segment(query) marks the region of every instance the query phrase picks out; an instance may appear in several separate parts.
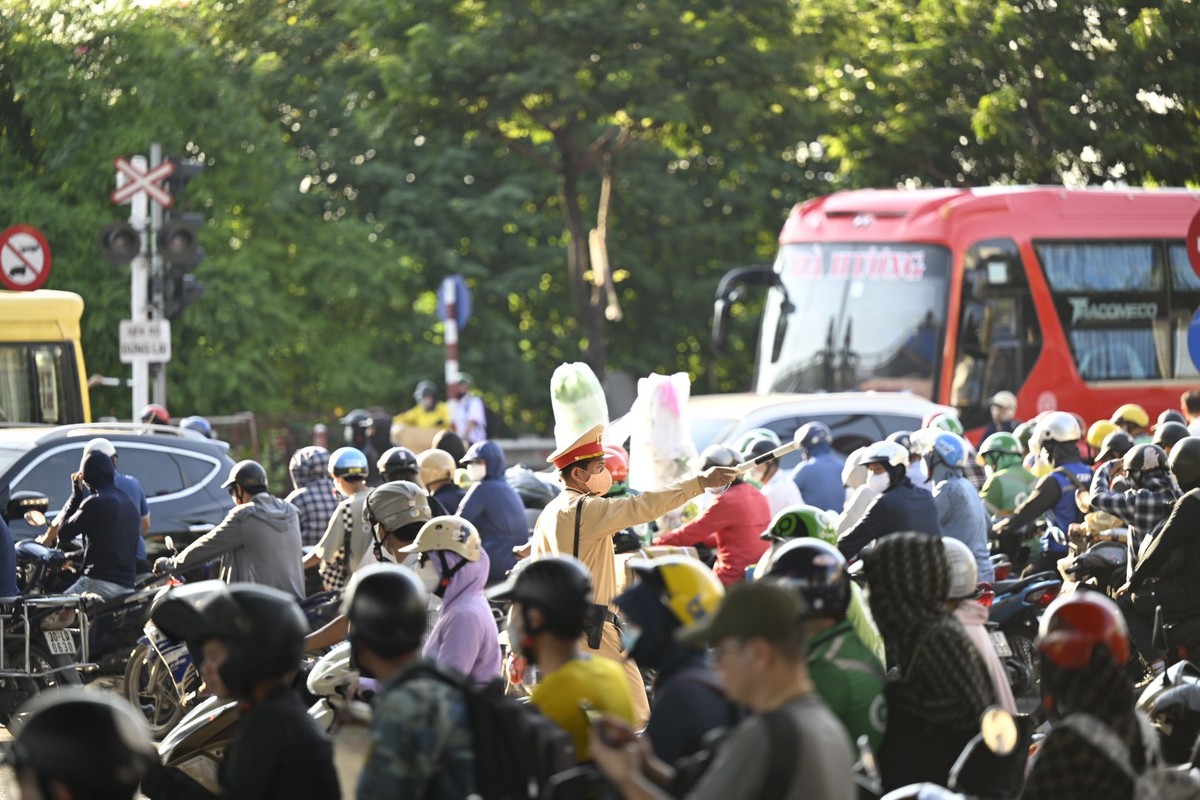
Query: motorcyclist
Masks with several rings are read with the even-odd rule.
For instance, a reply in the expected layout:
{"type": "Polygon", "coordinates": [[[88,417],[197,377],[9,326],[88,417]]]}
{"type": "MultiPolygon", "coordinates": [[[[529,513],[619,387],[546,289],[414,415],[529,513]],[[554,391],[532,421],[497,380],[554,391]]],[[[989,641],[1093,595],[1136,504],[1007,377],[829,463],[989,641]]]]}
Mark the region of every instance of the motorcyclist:
{"type": "Polygon", "coordinates": [[[193,415],[184,418],[179,422],[179,427],[186,430],[191,430],[199,434],[208,439],[214,438],[212,425],[206,418],[197,415],[193,415]]]}
{"type": "Polygon", "coordinates": [[[1156,426],[1152,440],[1153,444],[1162,447],[1169,457],[1175,444],[1190,435],[1186,426],[1182,423],[1171,420],[1156,426]]]}
{"type": "Polygon", "coordinates": [[[1086,437],[1086,441],[1088,446],[1088,453],[1094,463],[1097,459],[1099,454],[1103,447],[1103,442],[1110,434],[1120,430],[1116,425],[1109,420],[1105,419],[1094,421],[1088,429],[1086,437]]]}
{"type": "Polygon", "coordinates": [[[416,554],[422,563],[430,562],[439,579],[433,593],[442,600],[437,619],[422,649],[423,656],[441,665],[452,669],[478,683],[486,685],[499,678],[501,668],[496,622],[483,591],[488,577],[488,557],[482,546],[479,533],[471,523],[462,517],[438,516],[423,524],[413,544],[399,549],[397,553],[416,554]]]}
{"type": "Polygon", "coordinates": [[[1187,427],[1187,419],[1182,412],[1176,409],[1167,409],[1162,412],[1158,416],[1153,430],[1157,431],[1159,427],[1169,422],[1177,422],[1187,427]]]}
{"type": "Polygon", "coordinates": [[[903,531],[912,531],[937,536],[943,535],[938,520],[938,511],[931,493],[915,487],[907,476],[909,454],[900,444],[885,441],[873,444],[861,460],[870,472],[867,484],[880,493],[857,523],[839,536],[838,549],[849,559],[857,558],[864,547],[887,534],[903,531]]]}
{"type": "MultiPolygon", "coordinates": [[[[398,446],[387,449],[380,457],[377,463],[377,469],[385,482],[405,481],[419,485],[429,491],[420,478],[421,469],[417,456],[407,447],[398,446]]],[[[446,516],[453,513],[455,509],[449,509],[430,493],[430,503],[434,516],[446,516]]]]}
{"type": "MultiPolygon", "coordinates": [[[[746,568],[756,563],[769,546],[759,536],[771,523],[770,506],[765,496],[738,475],[728,488],[709,490],[715,497],[712,503],[694,519],[673,531],[654,537],[655,545],[687,546],[700,544],[716,549],[714,573],[725,586],[744,580],[746,568]]],[[[701,455],[703,471],[715,467],[732,467],[738,464],[741,456],[726,445],[709,445],[701,455]]]]}
{"type": "Polygon", "coordinates": [[[268,493],[267,477],[262,465],[250,460],[244,460],[234,465],[222,487],[230,491],[236,505],[218,525],[174,557],[159,558],[154,565],[156,574],[178,573],[196,568],[217,557],[221,557],[220,576],[226,583],[247,582],[275,588],[301,598],[305,597],[299,515],[294,506],[268,493]]]}
{"type": "Polygon", "coordinates": [[[426,627],[427,600],[421,580],[403,565],[373,564],[356,573],[347,588],[342,612],[349,618],[352,659],[364,676],[378,680],[384,685],[374,699],[371,726],[371,748],[359,778],[356,795],[357,800],[390,800],[394,798],[426,798],[430,800],[455,800],[475,795],[475,756],[466,701],[459,688],[433,674],[438,668],[419,654],[426,627]]]}
{"type": "Polygon", "coordinates": [[[368,470],[366,480],[367,486],[377,486],[382,480],[377,467],[377,460],[379,453],[372,444],[369,433],[374,424],[374,420],[372,416],[367,410],[359,408],[351,411],[337,421],[343,428],[344,445],[358,450],[363,453],[368,463],[368,470]]]}
{"type": "Polygon", "coordinates": [[[633,561],[631,569],[638,580],[613,600],[626,619],[623,637],[626,652],[643,668],[654,671],[654,701],[645,734],[656,756],[669,764],[702,750],[709,731],[731,727],[741,719],[741,711],[727,697],[715,674],[708,665],[704,649],[677,643],[675,633],[714,613],[724,594],[723,585],[703,563],[689,557],[668,555],[650,560],[633,561]]]}
{"type": "Polygon", "coordinates": [[[337,489],[328,470],[330,453],[323,447],[309,446],[298,449],[289,460],[289,475],[295,488],[284,500],[297,507],[299,514],[303,545],[316,545],[325,533],[329,522],[337,510],[339,503],[337,489]]]}
{"type": "Polygon", "coordinates": [[[846,497],[841,481],[841,461],[833,451],[833,436],[828,426],[820,422],[807,422],[797,432],[801,450],[805,457],[792,471],[791,476],[806,503],[830,511],[841,512],[846,497]]]}
{"type": "Polygon", "coordinates": [[[1121,460],[1114,459],[1099,465],[1092,480],[1088,498],[1089,510],[1100,510],[1115,516],[1129,526],[1127,574],[1131,576],[1146,541],[1157,524],[1167,517],[1180,494],[1169,473],[1168,455],[1156,444],[1139,444],[1130,449],[1121,460]],[[1125,475],[1128,488],[1113,487],[1114,478],[1125,475]]]}
{"type": "MultiPolygon", "coordinates": [[[[778,459],[770,459],[761,465],[752,469],[749,474],[749,480],[758,484],[761,492],[767,499],[771,514],[775,515],[787,508],[803,503],[802,494],[788,474],[781,471],[778,459]]],[[[754,440],[745,450],[741,451],[741,460],[748,461],[766,454],[779,446],[777,442],[764,438],[754,440]]]]}
{"type": "Polygon", "coordinates": [[[142,422],[148,424],[154,424],[167,426],[171,425],[171,418],[167,409],[162,404],[148,404],[139,411],[138,418],[142,422]]]}
{"type": "MultiPolygon", "coordinates": [[[[3,763],[14,770],[20,800],[135,800],[143,774],[158,760],[144,720],[122,699],[113,694],[66,687],[38,694],[20,709],[11,727],[12,741],[3,756],[3,763]]],[[[11,792],[6,796],[19,800],[11,792]]]]}
{"type": "MultiPolygon", "coordinates": [[[[1127,583],[1116,593],[1135,645],[1145,658],[1144,646],[1153,654],[1153,621],[1155,610],[1160,605],[1166,618],[1193,613],[1200,608],[1200,583],[1195,579],[1200,573],[1200,538],[1195,534],[1200,528],[1200,438],[1188,437],[1176,444],[1168,463],[1170,470],[1183,494],[1174,505],[1166,521],[1142,554],[1127,583]]],[[[1157,661],[1161,658],[1156,654],[1147,660],[1157,661]]]]}
{"type": "Polygon", "coordinates": [[[1115,459],[1121,459],[1135,446],[1134,437],[1122,430],[1116,430],[1105,436],[1095,459],[1096,465],[1115,459]]]}
{"type": "Polygon", "coordinates": [[[800,594],[807,602],[809,611],[803,622],[807,639],[807,655],[809,674],[818,693],[846,728],[852,745],[864,735],[875,752],[882,743],[886,720],[886,704],[883,691],[885,681],[883,664],[857,635],[847,615],[851,600],[851,584],[845,559],[835,547],[818,539],[798,538],[787,541],[775,552],[765,573],[757,579],[776,582],[800,594]]]}
{"type": "Polygon", "coordinates": [[[434,499],[440,503],[441,507],[449,512],[456,512],[465,496],[465,491],[454,482],[454,476],[456,465],[454,458],[444,450],[430,449],[417,455],[420,482],[434,499]]]}
{"type": "Polygon", "coordinates": [[[972,484],[976,491],[980,490],[986,480],[986,472],[977,462],[975,458],[977,454],[970,442],[965,439],[964,429],[961,421],[954,413],[946,412],[930,414],[927,421],[922,427],[923,432],[919,431],[915,435],[921,437],[916,447],[924,454],[923,443],[932,440],[928,430],[938,430],[955,434],[961,438],[967,449],[967,458],[962,467],[963,476],[972,484]]]}
{"type": "Polygon", "coordinates": [[[1150,443],[1150,437],[1148,430],[1150,422],[1148,414],[1142,406],[1135,404],[1123,404],[1114,411],[1111,420],[1118,427],[1131,435],[1136,443],[1150,443]]]}
{"type": "Polygon", "coordinates": [[[543,677],[530,693],[530,703],[572,735],[579,762],[588,760],[588,724],[580,709],[580,703],[588,703],[596,712],[608,712],[633,725],[635,714],[630,688],[622,665],[607,657],[593,657],[582,649],[580,642],[594,607],[591,576],[583,564],[570,556],[551,556],[533,560],[514,572],[505,583],[488,591],[489,599],[512,601],[508,617],[509,642],[515,653],[539,668],[543,677]]]}
{"type": "Polygon", "coordinates": [[[1054,600],[1041,619],[1037,645],[1042,658],[1041,681],[1043,704],[1053,724],[1030,769],[1020,800],[1127,800],[1134,795],[1132,778],[1112,760],[1113,745],[1126,756],[1133,770],[1140,773],[1146,766],[1146,744],[1122,669],[1129,657],[1129,641],[1120,612],[1109,599],[1095,592],[1079,592],[1054,600]]]}
{"type": "Polygon", "coordinates": [[[972,551],[976,560],[979,580],[990,583],[994,581],[994,572],[988,549],[989,524],[987,515],[975,489],[962,475],[962,467],[967,457],[967,445],[960,436],[947,432],[941,432],[934,437],[925,455],[931,482],[934,486],[933,495],[939,516],[939,525],[943,536],[954,538],[962,542],[972,551]]]}
{"type": "MultiPolygon", "coordinates": [[[[612,477],[613,483],[609,490],[605,493],[604,498],[619,498],[639,494],[630,488],[628,476],[629,472],[629,453],[620,445],[606,444],[604,448],[605,458],[605,465],[612,477]]],[[[614,536],[614,549],[618,555],[640,549],[650,538],[649,525],[628,527],[614,536]]]]}
{"type": "MultiPolygon", "coordinates": [[[[988,477],[979,495],[984,504],[985,511],[992,516],[1004,517],[1011,516],[1015,510],[1028,496],[1037,479],[1022,465],[1021,445],[1013,434],[1000,432],[991,435],[982,442],[976,462],[983,466],[988,477]]],[[[1013,564],[1024,564],[1028,558],[1028,550],[1022,552],[1022,536],[1019,531],[1007,530],[998,538],[999,550],[1008,556],[1013,564]]]]}
{"type": "Polygon", "coordinates": [[[1081,513],[1075,502],[1075,490],[1088,487],[1092,478],[1092,472],[1081,460],[1078,443],[1082,435],[1079,424],[1073,415],[1065,412],[1051,412],[1040,421],[1031,439],[1031,446],[1034,452],[1043,452],[1053,468],[1051,472],[1039,479],[1030,495],[1019,505],[1011,516],[997,522],[991,530],[1000,537],[1007,531],[1022,532],[1032,525],[1039,516],[1046,514],[1048,522],[1063,533],[1061,539],[1048,532],[1041,538],[1041,550],[1028,567],[1026,571],[1039,571],[1055,568],[1057,560],[1067,554],[1066,534],[1071,524],[1081,521],[1081,513]]]}
{"type": "Polygon", "coordinates": [[[907,476],[914,486],[931,492],[933,487],[928,474],[928,466],[921,452],[914,448],[912,438],[912,431],[898,431],[887,436],[885,440],[901,445],[909,454],[909,460],[907,472],[907,476]]]}
{"type": "Polygon", "coordinates": [[[323,536],[303,562],[304,569],[318,567],[326,590],[341,590],[350,576],[359,567],[370,548],[371,532],[364,520],[363,509],[370,489],[367,484],[369,465],[365,454],[353,447],[342,447],[330,454],[328,472],[342,498],[335,512],[329,519],[323,536]]]}
{"type": "MultiPolygon", "coordinates": [[[[217,774],[222,797],[270,800],[331,800],[341,796],[330,740],[312,718],[292,685],[300,666],[308,624],[295,598],[271,587],[240,583],[227,585],[219,581],[204,581],[174,588],[156,603],[151,618],[168,637],[202,646],[201,674],[209,691],[221,698],[239,700],[239,726],[221,761],[217,774]]],[[[153,800],[188,800],[215,797],[178,769],[161,767],[152,771],[141,790],[153,800]]]]}
{"type": "Polygon", "coordinates": [[[450,427],[450,419],[448,407],[446,403],[437,399],[437,387],[431,380],[422,380],[417,385],[414,391],[413,396],[416,405],[407,411],[394,417],[392,421],[396,424],[428,429],[445,429],[450,427]]]}
{"type": "Polygon", "coordinates": [[[473,484],[467,491],[456,513],[473,524],[479,532],[490,560],[489,585],[502,581],[514,565],[516,559],[512,548],[522,546],[528,539],[528,523],[523,503],[515,489],[505,480],[505,455],[501,446],[489,439],[471,445],[463,459],[473,484]]]}
{"type": "Polygon", "coordinates": [[[847,498],[844,509],[837,517],[836,532],[839,536],[859,521],[874,500],[880,493],[867,485],[870,473],[862,461],[869,449],[868,447],[860,447],[848,456],[842,471],[842,480],[847,492],[847,498]]]}

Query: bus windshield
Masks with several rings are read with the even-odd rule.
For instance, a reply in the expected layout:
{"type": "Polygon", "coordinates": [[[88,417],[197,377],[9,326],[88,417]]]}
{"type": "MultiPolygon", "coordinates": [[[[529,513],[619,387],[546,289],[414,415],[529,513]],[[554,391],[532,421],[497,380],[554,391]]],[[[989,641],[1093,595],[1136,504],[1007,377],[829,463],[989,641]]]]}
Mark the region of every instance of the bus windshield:
{"type": "Polygon", "coordinates": [[[908,390],[926,397],[933,397],[945,332],[950,253],[946,247],[908,243],[811,243],[782,245],[774,267],[780,283],[770,291],[764,314],[757,391],[795,392],[863,390],[908,390]]]}

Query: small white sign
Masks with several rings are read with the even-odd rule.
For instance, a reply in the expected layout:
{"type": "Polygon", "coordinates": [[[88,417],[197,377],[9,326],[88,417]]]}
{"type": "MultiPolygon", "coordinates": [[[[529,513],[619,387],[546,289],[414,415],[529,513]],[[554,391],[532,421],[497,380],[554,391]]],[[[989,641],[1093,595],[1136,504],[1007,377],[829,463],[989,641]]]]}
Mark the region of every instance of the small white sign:
{"type": "Polygon", "coordinates": [[[119,358],[122,363],[133,363],[140,360],[161,363],[171,361],[171,333],[169,320],[152,320],[141,322],[122,320],[119,327],[119,358]]]}

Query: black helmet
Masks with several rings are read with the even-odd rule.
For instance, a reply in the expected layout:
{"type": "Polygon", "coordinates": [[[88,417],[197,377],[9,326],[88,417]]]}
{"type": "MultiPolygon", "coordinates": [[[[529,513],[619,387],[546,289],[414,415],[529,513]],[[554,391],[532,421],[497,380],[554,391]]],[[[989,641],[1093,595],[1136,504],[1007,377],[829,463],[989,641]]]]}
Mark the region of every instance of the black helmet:
{"type": "Polygon", "coordinates": [[[338,420],[339,424],[344,425],[343,432],[345,444],[356,447],[360,447],[366,442],[367,430],[372,424],[372,417],[365,409],[354,409],[338,420]]]}
{"type": "Polygon", "coordinates": [[[1168,457],[1163,448],[1155,444],[1137,444],[1127,452],[1123,458],[1123,462],[1126,473],[1136,480],[1142,473],[1168,470],[1168,457]]]}
{"type": "Polygon", "coordinates": [[[168,637],[178,641],[203,642],[215,638],[225,643],[229,654],[219,669],[219,675],[229,689],[239,698],[247,697],[255,683],[264,679],[285,675],[298,669],[304,650],[304,639],[309,631],[308,623],[294,596],[272,587],[247,583],[226,584],[218,580],[208,580],[176,587],[154,602],[150,617],[168,637]]]}
{"type": "Polygon", "coordinates": [[[844,615],[849,607],[851,593],[850,580],[845,557],[833,546],[826,542],[810,538],[790,539],[779,547],[772,556],[766,574],[755,578],[774,580],[801,594],[814,614],[844,615]]]}
{"type": "Polygon", "coordinates": [[[1116,458],[1123,458],[1134,446],[1133,436],[1124,431],[1118,430],[1107,435],[1103,440],[1101,449],[1095,462],[1100,463],[1116,458]]]}
{"type": "Polygon", "coordinates": [[[1186,426],[1187,420],[1180,411],[1173,409],[1169,409],[1160,413],[1157,419],[1155,427],[1156,431],[1164,425],[1170,422],[1175,422],[1186,426]]]}
{"type": "Polygon", "coordinates": [[[541,630],[529,630],[530,635],[546,630],[564,638],[573,638],[582,635],[586,616],[593,597],[592,579],[585,565],[570,556],[557,556],[538,559],[518,566],[504,583],[487,592],[489,599],[519,602],[526,607],[538,607],[542,612],[546,622],[541,630]]]}
{"type": "Polygon", "coordinates": [[[251,460],[244,460],[236,463],[231,470],[227,479],[221,486],[226,489],[236,485],[252,493],[258,493],[267,490],[268,482],[264,468],[258,462],[251,460]]]}
{"type": "Polygon", "coordinates": [[[144,720],[125,700],[113,694],[75,688],[60,688],[39,694],[24,705],[13,727],[13,740],[4,762],[15,768],[31,770],[40,780],[55,779],[67,785],[75,797],[109,800],[130,800],[135,796],[140,782],[150,764],[158,760],[144,720]]]}
{"type": "Polygon", "coordinates": [[[432,394],[436,396],[437,389],[435,384],[429,380],[422,380],[417,385],[414,391],[414,400],[420,402],[425,394],[432,394]]]}
{"type": "Polygon", "coordinates": [[[1156,426],[1153,438],[1153,444],[1160,446],[1165,450],[1170,450],[1178,441],[1189,436],[1190,434],[1186,426],[1182,423],[1174,421],[1167,421],[1156,426]]]}
{"type": "Polygon", "coordinates": [[[1173,447],[1169,460],[1170,469],[1181,489],[1186,491],[1200,484],[1200,438],[1190,436],[1181,440],[1173,447]]]}
{"type": "Polygon", "coordinates": [[[377,563],[363,568],[354,574],[346,590],[341,612],[349,618],[349,637],[353,642],[363,645],[382,657],[389,658],[415,651],[420,647],[427,623],[427,595],[423,582],[408,568],[399,564],[377,563]]]}
{"type": "Polygon", "coordinates": [[[392,480],[399,479],[393,473],[410,472],[414,477],[419,470],[418,462],[415,453],[406,447],[392,447],[384,452],[377,462],[377,468],[379,473],[392,480]]]}

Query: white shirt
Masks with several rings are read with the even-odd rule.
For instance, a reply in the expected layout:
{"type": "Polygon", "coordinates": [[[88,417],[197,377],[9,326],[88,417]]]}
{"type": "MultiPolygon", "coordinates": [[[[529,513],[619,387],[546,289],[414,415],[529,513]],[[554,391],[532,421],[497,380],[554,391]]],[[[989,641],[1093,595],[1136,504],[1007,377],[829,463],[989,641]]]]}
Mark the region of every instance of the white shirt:
{"type": "Polygon", "coordinates": [[[468,394],[451,403],[451,423],[456,434],[463,440],[467,447],[477,442],[485,440],[487,436],[485,410],[482,399],[478,395],[468,394]]]}
{"type": "Polygon", "coordinates": [[[1190,436],[1200,436],[1200,417],[1199,416],[1188,425],[1188,431],[1190,436]]]}
{"type": "Polygon", "coordinates": [[[778,470],[766,484],[761,487],[761,492],[768,500],[771,514],[773,518],[784,509],[803,503],[801,492],[788,473],[778,470]]]}

